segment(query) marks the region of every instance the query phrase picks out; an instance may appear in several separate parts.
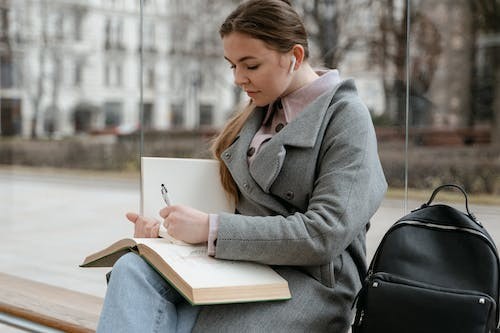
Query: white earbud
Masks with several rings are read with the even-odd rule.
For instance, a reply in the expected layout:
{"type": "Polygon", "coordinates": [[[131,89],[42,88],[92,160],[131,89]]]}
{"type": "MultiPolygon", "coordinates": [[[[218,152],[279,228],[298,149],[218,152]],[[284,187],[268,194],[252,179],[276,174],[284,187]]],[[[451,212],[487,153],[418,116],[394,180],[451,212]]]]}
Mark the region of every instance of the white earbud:
{"type": "Polygon", "coordinates": [[[294,68],[296,64],[296,57],[294,56],[292,56],[292,62],[289,70],[289,74],[292,74],[294,70],[294,68]]]}

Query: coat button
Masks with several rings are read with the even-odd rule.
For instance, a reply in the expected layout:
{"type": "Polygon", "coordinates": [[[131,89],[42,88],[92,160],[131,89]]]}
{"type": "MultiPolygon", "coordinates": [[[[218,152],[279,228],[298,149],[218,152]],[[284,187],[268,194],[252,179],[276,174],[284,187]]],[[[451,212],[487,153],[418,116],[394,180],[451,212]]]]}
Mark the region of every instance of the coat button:
{"type": "Polygon", "coordinates": [[[225,160],[226,159],[229,159],[231,156],[232,155],[228,152],[227,151],[224,155],[225,160]]]}
{"type": "Polygon", "coordinates": [[[244,183],[243,185],[244,189],[248,190],[249,188],[249,184],[248,183],[244,183]]]}
{"type": "Polygon", "coordinates": [[[294,193],[293,191],[289,191],[285,193],[285,198],[288,200],[292,200],[294,197],[294,193]]]}
{"type": "Polygon", "coordinates": [[[280,123],[276,125],[275,130],[277,133],[281,131],[285,126],[283,123],[280,123]]]}
{"type": "Polygon", "coordinates": [[[247,156],[249,157],[253,156],[255,152],[255,148],[254,147],[250,147],[247,151],[247,156]]]}

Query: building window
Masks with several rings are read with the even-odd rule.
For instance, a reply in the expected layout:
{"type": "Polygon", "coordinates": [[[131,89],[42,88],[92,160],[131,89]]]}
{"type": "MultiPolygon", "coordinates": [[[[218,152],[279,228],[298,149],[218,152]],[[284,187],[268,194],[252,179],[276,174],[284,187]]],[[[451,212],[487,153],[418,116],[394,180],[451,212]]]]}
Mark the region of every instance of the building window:
{"type": "Polygon", "coordinates": [[[122,66],[119,64],[118,63],[115,67],[115,78],[116,78],[115,82],[115,86],[121,87],[122,85],[122,66]]]}
{"type": "Polygon", "coordinates": [[[153,89],[155,86],[155,69],[154,65],[148,65],[144,70],[144,86],[147,88],[153,89]]]}
{"type": "Polygon", "coordinates": [[[200,113],[199,122],[200,126],[212,126],[213,122],[213,105],[209,104],[201,104],[200,107],[200,113]]]}
{"type": "Polygon", "coordinates": [[[182,104],[172,104],[171,107],[171,126],[174,127],[182,127],[184,124],[184,105],[182,104]]]}
{"type": "Polygon", "coordinates": [[[106,19],[105,28],[105,48],[107,49],[111,48],[111,19],[107,18],[109,19],[106,19]]]}
{"type": "Polygon", "coordinates": [[[9,9],[7,8],[0,8],[0,41],[3,42],[7,42],[8,40],[9,26],[9,9]]]}
{"type": "Polygon", "coordinates": [[[153,129],[153,124],[154,118],[153,120],[154,112],[154,107],[153,103],[144,103],[143,106],[143,123],[142,125],[145,130],[148,130],[153,129]]]}
{"type": "Polygon", "coordinates": [[[106,64],[104,68],[104,85],[106,86],[110,86],[110,66],[106,64]]]}
{"type": "Polygon", "coordinates": [[[122,68],[121,64],[117,64],[109,62],[105,65],[104,72],[104,82],[105,86],[110,87],[121,87],[123,83],[123,77],[122,68]]]}
{"type": "Polygon", "coordinates": [[[82,25],[83,21],[82,12],[81,10],[75,9],[74,12],[74,22],[73,20],[74,25],[73,30],[74,28],[74,39],[77,41],[81,41],[82,39],[82,25]]]}
{"type": "Polygon", "coordinates": [[[64,32],[65,24],[64,15],[63,13],[59,13],[55,15],[54,22],[54,27],[55,38],[60,41],[64,40],[64,32]]]}
{"type": "Polygon", "coordinates": [[[75,60],[74,75],[74,85],[76,86],[80,86],[82,82],[83,70],[83,65],[82,61],[78,60],[76,62],[75,60]]]}
{"type": "Polygon", "coordinates": [[[122,103],[120,102],[105,102],[104,105],[105,123],[105,127],[116,127],[120,125],[122,121],[122,103]]]}
{"type": "Polygon", "coordinates": [[[92,104],[84,102],[80,102],[74,107],[73,116],[73,120],[75,133],[79,133],[86,132],[91,130],[93,124],[95,124],[95,120],[99,112],[99,108],[92,104]]]}
{"type": "Polygon", "coordinates": [[[148,21],[144,22],[143,41],[144,50],[147,52],[155,52],[156,50],[156,30],[154,22],[148,21]]]}
{"type": "Polygon", "coordinates": [[[48,107],[47,108],[44,113],[43,121],[43,125],[45,133],[51,135],[56,131],[57,127],[57,122],[59,111],[57,107],[53,105],[48,107]]]}
{"type": "Polygon", "coordinates": [[[149,88],[154,88],[155,86],[155,72],[154,68],[150,68],[149,70],[148,81],[147,80],[149,88]]]}
{"type": "Polygon", "coordinates": [[[123,36],[123,20],[119,18],[107,18],[105,26],[105,49],[124,49],[123,36]]]}
{"type": "Polygon", "coordinates": [[[11,55],[7,55],[3,54],[5,55],[0,55],[0,87],[3,88],[10,88],[14,87],[14,64],[12,60],[12,56],[11,55]]]}
{"type": "Polygon", "coordinates": [[[5,99],[1,98],[0,101],[0,134],[3,136],[9,136],[20,135],[21,133],[22,116],[21,113],[21,100],[17,99],[5,99]]]}

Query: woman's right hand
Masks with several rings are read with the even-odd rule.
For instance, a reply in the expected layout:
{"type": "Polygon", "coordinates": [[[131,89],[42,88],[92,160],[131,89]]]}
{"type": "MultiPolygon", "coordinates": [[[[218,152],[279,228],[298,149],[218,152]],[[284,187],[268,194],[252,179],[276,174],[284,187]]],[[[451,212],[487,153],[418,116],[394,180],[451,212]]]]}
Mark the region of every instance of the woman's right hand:
{"type": "Polygon", "coordinates": [[[155,238],[159,236],[160,221],[151,218],[145,217],[133,212],[130,212],[126,214],[127,219],[133,223],[134,223],[134,237],[139,238],[155,238]]]}

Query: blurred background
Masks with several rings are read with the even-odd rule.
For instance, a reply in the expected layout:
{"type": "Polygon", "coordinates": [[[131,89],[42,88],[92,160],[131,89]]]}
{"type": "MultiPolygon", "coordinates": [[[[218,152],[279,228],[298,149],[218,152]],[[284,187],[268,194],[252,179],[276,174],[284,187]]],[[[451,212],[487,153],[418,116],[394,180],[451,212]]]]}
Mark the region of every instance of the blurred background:
{"type": "MultiPolygon", "coordinates": [[[[104,289],[102,272],[90,273],[77,267],[85,256],[119,237],[130,235],[132,228],[124,219],[124,212],[139,210],[140,156],[209,158],[208,148],[211,140],[227,119],[246,102],[246,98],[232,82],[232,72],[224,58],[217,27],[240,0],[0,0],[0,213],[0,271],[101,295],[104,289]]],[[[370,110],[377,132],[380,156],[390,188],[387,198],[405,213],[409,200],[426,201],[433,188],[443,183],[460,184],[471,196],[472,202],[486,206],[492,219],[498,219],[500,186],[500,0],[294,0],[294,6],[301,13],[309,32],[312,52],[311,63],[318,67],[338,68],[342,76],[354,78],[361,95],[370,110]]]]}

